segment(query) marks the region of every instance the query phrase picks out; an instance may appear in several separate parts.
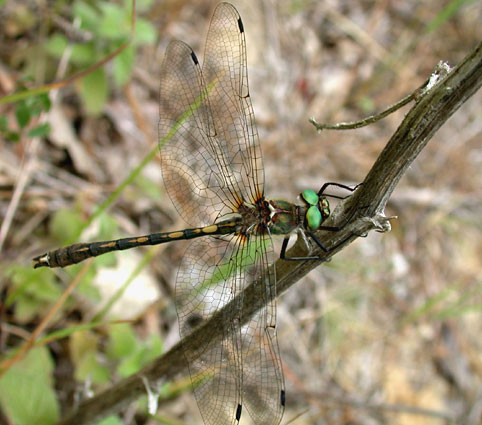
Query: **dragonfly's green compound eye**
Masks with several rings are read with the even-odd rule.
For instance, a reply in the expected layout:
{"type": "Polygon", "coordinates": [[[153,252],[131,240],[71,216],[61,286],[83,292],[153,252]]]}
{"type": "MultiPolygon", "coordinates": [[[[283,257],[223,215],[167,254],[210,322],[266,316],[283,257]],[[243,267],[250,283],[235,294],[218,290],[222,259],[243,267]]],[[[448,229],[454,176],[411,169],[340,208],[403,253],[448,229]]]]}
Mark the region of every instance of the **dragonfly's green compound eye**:
{"type": "Polygon", "coordinates": [[[310,230],[314,230],[318,229],[321,223],[322,219],[321,213],[317,206],[312,206],[307,210],[306,215],[307,226],[308,226],[310,230]]]}
{"type": "Polygon", "coordinates": [[[319,201],[319,197],[315,191],[308,189],[306,190],[304,190],[301,194],[302,199],[310,205],[314,206],[317,205],[318,201],[319,201]]]}

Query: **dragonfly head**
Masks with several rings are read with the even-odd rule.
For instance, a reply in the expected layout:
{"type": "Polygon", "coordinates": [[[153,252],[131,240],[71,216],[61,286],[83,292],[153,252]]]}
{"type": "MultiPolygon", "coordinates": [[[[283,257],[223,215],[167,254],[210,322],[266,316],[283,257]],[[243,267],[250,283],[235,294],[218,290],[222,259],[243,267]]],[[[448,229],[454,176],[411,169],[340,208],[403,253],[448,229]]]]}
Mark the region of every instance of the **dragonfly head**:
{"type": "Polygon", "coordinates": [[[305,225],[308,229],[313,231],[318,229],[323,222],[328,218],[330,214],[330,210],[328,200],[324,197],[319,195],[313,190],[308,189],[303,191],[300,195],[301,200],[305,203],[306,209],[304,221],[305,221],[305,225]]]}

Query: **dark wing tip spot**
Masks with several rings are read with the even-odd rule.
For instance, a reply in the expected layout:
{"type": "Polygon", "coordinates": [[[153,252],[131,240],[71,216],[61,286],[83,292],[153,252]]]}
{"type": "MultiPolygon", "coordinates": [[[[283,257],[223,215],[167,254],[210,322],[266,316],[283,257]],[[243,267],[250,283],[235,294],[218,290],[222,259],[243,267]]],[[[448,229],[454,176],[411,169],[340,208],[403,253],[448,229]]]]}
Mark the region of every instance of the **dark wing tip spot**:
{"type": "Polygon", "coordinates": [[[238,404],[236,412],[236,420],[239,422],[241,416],[242,406],[239,404],[238,404]]]}
{"type": "Polygon", "coordinates": [[[286,398],[285,391],[283,390],[281,390],[281,405],[284,406],[285,406],[285,396],[286,398]]]}
{"type": "Polygon", "coordinates": [[[199,63],[198,59],[195,53],[192,50],[191,55],[191,57],[195,65],[198,65],[199,63]]]}
{"type": "Polygon", "coordinates": [[[244,26],[242,21],[240,17],[238,20],[238,26],[241,33],[244,33],[244,26]]]}

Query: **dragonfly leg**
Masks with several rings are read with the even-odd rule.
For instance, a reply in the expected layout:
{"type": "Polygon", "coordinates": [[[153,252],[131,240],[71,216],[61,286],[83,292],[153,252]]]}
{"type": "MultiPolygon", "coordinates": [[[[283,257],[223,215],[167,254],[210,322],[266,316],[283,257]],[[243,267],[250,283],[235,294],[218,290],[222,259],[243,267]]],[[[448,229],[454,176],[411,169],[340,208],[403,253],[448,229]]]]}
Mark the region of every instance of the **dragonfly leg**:
{"type": "MultiPolygon", "coordinates": [[[[287,261],[306,261],[306,260],[310,261],[315,260],[319,261],[321,257],[317,256],[291,257],[286,257],[286,251],[290,237],[288,234],[283,240],[282,246],[280,254],[280,259],[287,261]]],[[[300,230],[299,233],[305,243],[308,251],[311,251],[311,245],[304,231],[300,230]]],[[[322,245],[322,243],[315,237],[308,232],[310,236],[315,242],[321,248],[326,252],[328,252],[328,249],[322,245]]]]}
{"type": "Polygon", "coordinates": [[[327,182],[322,186],[318,193],[318,197],[323,196],[342,200],[347,198],[348,197],[352,195],[342,196],[329,194],[325,194],[324,192],[327,188],[329,186],[336,186],[349,191],[353,192],[360,186],[364,183],[360,183],[354,186],[353,188],[349,186],[334,182],[327,182]]]}
{"type": "Polygon", "coordinates": [[[319,260],[319,257],[286,257],[286,251],[290,237],[288,234],[283,240],[283,241],[280,254],[280,259],[287,261],[296,261],[315,260],[319,260]]]}
{"type": "MultiPolygon", "coordinates": [[[[316,236],[315,234],[309,231],[307,231],[307,233],[314,242],[326,253],[332,252],[349,240],[352,236],[359,236],[353,233],[349,235],[345,238],[333,246],[329,248],[326,248],[322,243],[316,236]]],[[[321,258],[317,257],[313,257],[319,260],[321,258]]]]}
{"type": "MultiPolygon", "coordinates": [[[[360,186],[364,183],[360,183],[354,186],[353,188],[349,186],[340,183],[332,182],[325,182],[321,188],[318,193],[318,197],[324,195],[325,190],[330,186],[334,186],[353,192],[360,186]]],[[[341,197],[329,195],[328,196],[341,199],[344,199],[344,197],[341,197]]]]}

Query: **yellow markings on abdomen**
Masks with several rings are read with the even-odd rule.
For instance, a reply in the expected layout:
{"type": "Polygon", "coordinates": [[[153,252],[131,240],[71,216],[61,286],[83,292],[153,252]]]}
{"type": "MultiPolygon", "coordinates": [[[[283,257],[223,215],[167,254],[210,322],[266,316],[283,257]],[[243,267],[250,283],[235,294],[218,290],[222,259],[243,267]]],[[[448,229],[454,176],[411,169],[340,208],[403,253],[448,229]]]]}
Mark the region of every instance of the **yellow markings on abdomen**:
{"type": "Polygon", "coordinates": [[[74,251],[75,252],[82,252],[87,251],[90,249],[87,247],[83,247],[74,251]]]}
{"type": "Polygon", "coordinates": [[[218,230],[218,226],[216,225],[212,225],[201,229],[203,233],[209,234],[212,233],[216,232],[218,230]]]}
{"type": "Polygon", "coordinates": [[[115,242],[110,242],[108,243],[107,243],[100,245],[100,248],[108,248],[115,247],[115,242]]]}
{"type": "Polygon", "coordinates": [[[176,238],[176,239],[181,237],[185,234],[181,231],[176,231],[178,232],[173,232],[168,234],[167,236],[170,238],[176,238]]]}

